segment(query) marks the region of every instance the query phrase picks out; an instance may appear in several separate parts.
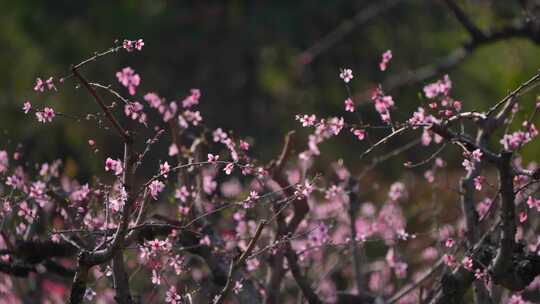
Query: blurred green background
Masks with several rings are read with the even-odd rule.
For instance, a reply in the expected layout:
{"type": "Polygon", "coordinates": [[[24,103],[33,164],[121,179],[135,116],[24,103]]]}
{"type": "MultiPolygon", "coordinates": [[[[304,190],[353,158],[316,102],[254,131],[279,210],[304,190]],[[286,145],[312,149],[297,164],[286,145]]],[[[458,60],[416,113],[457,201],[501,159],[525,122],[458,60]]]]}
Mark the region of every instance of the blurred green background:
{"type": "MultiPolygon", "coordinates": [[[[84,73],[90,80],[113,86],[127,95],[117,83],[115,72],[128,65],[143,77],[139,92],[155,91],[169,100],[182,100],[191,88],[200,88],[202,92],[200,109],[208,126],[234,130],[238,136],[253,138],[257,156],[264,160],[272,158],[278,151],[283,136],[289,129],[300,129],[293,116],[300,113],[313,113],[319,116],[344,115],[349,122],[355,118],[342,112],[347,92],[338,76],[340,67],[351,67],[355,76],[351,86],[353,92],[361,93],[389,77],[434,62],[462,45],[470,38],[442,1],[430,0],[403,1],[366,22],[353,26],[352,30],[307,63],[302,54],[334,30],[350,22],[354,16],[381,1],[310,0],[306,1],[165,1],[161,0],[121,1],[0,1],[0,126],[2,133],[0,148],[11,147],[20,142],[33,161],[49,161],[56,158],[70,158],[74,174],[87,178],[92,170],[102,167],[103,155],[120,155],[121,148],[112,134],[96,129],[92,123],[59,118],[49,125],[41,125],[32,117],[25,117],[21,110],[22,102],[28,98],[37,108],[49,104],[58,110],[76,116],[99,110],[86,92],[74,89],[70,80],[56,94],[37,94],[32,90],[36,77],[61,76],[67,73],[69,66],[111,46],[115,40],[143,38],[146,44],[142,52],[109,56],[85,68],[84,73]],[[388,71],[382,74],[378,69],[381,53],[390,48],[394,55],[388,71]],[[88,147],[88,138],[96,139],[102,155],[95,156],[88,147]]],[[[540,48],[526,39],[512,39],[481,47],[449,74],[454,83],[453,97],[462,100],[465,109],[485,109],[528,78],[540,67],[540,48]]],[[[517,1],[457,1],[481,28],[503,26],[524,16],[517,1]]],[[[323,160],[342,158],[358,167],[357,157],[367,146],[348,135],[322,144],[323,160]]],[[[438,77],[415,83],[390,91],[398,105],[393,117],[404,121],[420,103],[419,93],[424,85],[438,77]]],[[[361,107],[364,116],[376,124],[379,120],[371,105],[361,107]]],[[[534,156],[538,146],[533,143],[526,151],[529,158],[534,156]]],[[[386,163],[391,170],[404,163],[402,159],[386,163]]],[[[419,160],[418,151],[411,151],[409,157],[419,160]]],[[[530,106],[535,96],[533,92],[527,99],[530,106]]],[[[405,138],[392,144],[404,144],[405,138]]]]}

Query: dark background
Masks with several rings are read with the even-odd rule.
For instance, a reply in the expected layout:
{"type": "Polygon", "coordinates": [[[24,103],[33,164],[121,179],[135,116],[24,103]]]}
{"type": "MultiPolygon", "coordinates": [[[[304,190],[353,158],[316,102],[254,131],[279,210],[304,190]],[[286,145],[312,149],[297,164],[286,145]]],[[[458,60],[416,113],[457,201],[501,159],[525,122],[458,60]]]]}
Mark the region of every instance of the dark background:
{"type": "MultiPolygon", "coordinates": [[[[23,101],[29,99],[37,108],[50,104],[57,110],[78,117],[99,110],[85,91],[75,89],[73,81],[67,81],[56,94],[37,94],[32,90],[36,77],[61,76],[68,72],[69,66],[113,45],[114,40],[143,38],[146,44],[142,52],[132,53],[121,52],[84,68],[84,74],[93,81],[112,85],[127,96],[127,92],[117,83],[115,72],[126,66],[132,67],[143,77],[138,92],[154,91],[168,100],[182,100],[192,88],[200,88],[202,92],[200,108],[207,126],[234,130],[236,135],[252,138],[257,156],[266,161],[279,151],[282,136],[290,129],[300,129],[293,116],[300,113],[313,113],[319,116],[344,115],[348,121],[355,119],[342,111],[347,92],[338,76],[340,67],[350,67],[356,76],[350,85],[358,103],[366,102],[364,92],[391,76],[416,69],[446,56],[468,40],[469,36],[442,1],[428,0],[403,1],[361,24],[352,24],[351,29],[333,44],[316,55],[310,63],[305,61],[305,53],[335,30],[344,27],[358,14],[382,1],[315,1],[158,1],[14,1],[0,0],[0,117],[2,133],[0,149],[21,143],[28,158],[34,161],[50,161],[56,158],[66,159],[66,170],[86,180],[92,171],[102,167],[105,155],[120,155],[121,148],[112,134],[96,128],[92,122],[80,122],[67,118],[58,118],[51,124],[41,125],[32,117],[25,117],[21,110],[23,101]],[[382,74],[378,69],[381,53],[390,48],[394,55],[388,71],[382,74]],[[102,154],[93,154],[86,143],[89,138],[96,139],[102,154]]],[[[465,109],[485,109],[531,76],[540,66],[540,49],[526,38],[501,41],[477,49],[461,64],[448,72],[454,83],[453,97],[462,100],[465,109]]],[[[458,2],[477,24],[484,29],[503,26],[523,17],[518,1],[469,1],[458,2]]],[[[354,167],[362,166],[357,157],[367,146],[343,135],[322,145],[323,161],[343,158],[354,167]]],[[[442,75],[392,90],[397,107],[392,115],[403,122],[420,103],[419,94],[424,86],[442,75]]],[[[389,177],[397,174],[404,159],[387,162],[384,172],[389,177]]],[[[371,122],[381,123],[371,104],[359,108],[371,122]]],[[[526,157],[533,158],[539,146],[533,143],[525,152],[526,157]]],[[[411,151],[408,158],[420,159],[418,151],[411,151]]],[[[407,137],[391,144],[398,146],[406,141],[407,137]]],[[[534,94],[529,95],[529,107],[533,102],[534,94]]],[[[143,101],[141,93],[134,98],[143,101]]]]}

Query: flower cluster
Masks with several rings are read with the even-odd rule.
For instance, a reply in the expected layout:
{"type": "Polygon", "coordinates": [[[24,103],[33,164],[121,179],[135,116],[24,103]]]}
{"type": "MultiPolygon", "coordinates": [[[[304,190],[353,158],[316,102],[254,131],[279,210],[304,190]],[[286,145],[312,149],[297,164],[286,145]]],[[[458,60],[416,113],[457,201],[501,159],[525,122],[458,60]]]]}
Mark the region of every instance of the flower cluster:
{"type": "Polygon", "coordinates": [[[259,200],[260,197],[258,192],[253,190],[251,192],[250,190],[249,196],[242,202],[243,208],[247,209],[252,208],[257,200],[259,200]]]}
{"type": "Polygon", "coordinates": [[[182,102],[182,106],[185,108],[189,108],[193,106],[198,104],[201,96],[201,93],[199,89],[192,89],[190,90],[191,94],[185,98],[182,102]]]}
{"type": "Polygon", "coordinates": [[[120,176],[122,174],[123,170],[123,165],[121,160],[114,160],[110,157],[106,159],[105,164],[105,171],[112,171],[116,176],[120,176]]]}
{"type": "Polygon", "coordinates": [[[394,107],[394,101],[391,95],[385,95],[381,87],[377,86],[372,92],[371,99],[374,103],[375,109],[380,115],[383,122],[387,123],[391,122],[390,114],[390,110],[394,107]]]}
{"type": "Polygon", "coordinates": [[[127,39],[123,41],[122,46],[126,51],[131,52],[135,50],[141,51],[143,46],[144,46],[144,42],[143,39],[131,40],[127,40],[127,39]]]}
{"type": "Polygon", "coordinates": [[[42,111],[36,111],[35,114],[38,121],[42,123],[51,122],[56,115],[55,110],[49,107],[45,107],[42,111]]]}
{"type": "MultiPolygon", "coordinates": [[[[370,293],[384,301],[398,294],[403,279],[417,279],[424,267],[440,259],[449,267],[464,269],[478,280],[491,283],[489,266],[484,266],[464,240],[466,231],[463,221],[433,213],[418,213],[419,208],[433,199],[446,200],[444,195],[426,195],[426,184],[432,191],[455,186],[459,179],[448,173],[444,183],[438,170],[448,168],[439,150],[417,165],[407,162],[409,168],[432,164],[423,174],[410,174],[400,181],[381,185],[367,180],[376,176],[369,171],[386,155],[374,156],[373,163],[360,174],[349,170],[344,159],[335,160],[326,171],[314,157],[321,154],[321,143],[339,135],[345,127],[357,140],[365,140],[360,146],[371,145],[363,157],[402,130],[415,129],[423,131],[412,145],[438,143],[444,139],[435,133],[436,127],[453,129],[466,113],[461,113],[462,103],[449,96],[453,85],[448,76],[422,88],[428,104],[420,107],[404,122],[390,116],[395,104],[392,96],[386,94],[379,84],[371,96],[375,112],[384,123],[377,125],[367,120],[349,121],[354,115],[343,113],[332,116],[296,114],[296,120],[311,131],[307,138],[307,147],[297,157],[288,157],[291,150],[284,149],[279,159],[287,160],[278,167],[276,162],[262,164],[252,157],[257,153],[251,150],[255,141],[235,137],[235,132],[207,126],[198,110],[201,94],[200,89],[193,89],[176,101],[169,101],[154,92],[144,93],[142,103],[121,98],[123,109],[110,108],[110,116],[126,114],[119,122],[130,134],[145,135],[151,131],[156,134],[145,139],[147,146],[124,161],[137,161],[133,171],[119,159],[105,158],[105,170],[117,177],[80,182],[73,179],[72,169],[61,172],[59,162],[30,165],[22,145],[12,151],[0,150],[0,215],[7,229],[13,229],[14,237],[0,237],[0,249],[12,246],[9,242],[20,239],[30,243],[40,237],[33,231],[42,223],[51,223],[55,232],[48,238],[55,244],[66,240],[97,247],[89,255],[114,245],[116,236],[122,235],[118,253],[127,248],[137,248],[142,266],[166,303],[181,303],[191,301],[191,286],[198,286],[217,271],[226,270],[227,261],[245,252],[243,263],[233,263],[235,275],[227,279],[232,291],[229,296],[259,293],[264,296],[265,291],[254,289],[252,282],[277,270],[279,274],[294,267],[325,266],[328,258],[338,259],[358,242],[375,242],[379,255],[371,258],[365,273],[366,286],[370,293]],[[153,150],[162,133],[171,136],[153,165],[155,172],[144,181],[143,170],[134,172],[153,150]],[[440,229],[415,234],[408,225],[406,216],[414,215],[419,226],[432,227],[434,221],[445,221],[440,229]],[[153,109],[158,119],[154,126],[148,109],[153,109]],[[138,132],[142,127],[131,119],[151,127],[138,132]],[[195,284],[184,284],[191,279],[195,284]]],[[[513,156],[511,167],[518,211],[516,240],[526,242],[528,251],[535,253],[540,246],[540,238],[526,236],[527,221],[540,211],[540,201],[529,187],[538,177],[537,165],[513,156]]],[[[469,181],[478,192],[470,193],[478,202],[475,207],[481,223],[497,205],[491,198],[483,197],[490,189],[491,171],[479,176],[482,160],[499,157],[489,146],[467,142],[458,146],[465,150],[463,164],[469,181]]],[[[504,135],[501,143],[507,151],[517,151],[539,134],[531,120],[523,123],[521,130],[504,135]]],[[[329,303],[337,302],[337,284],[329,278],[324,278],[317,283],[316,296],[329,303]]],[[[142,78],[127,66],[116,74],[119,82],[134,96],[142,78]]],[[[51,122],[57,113],[49,106],[36,111],[28,100],[23,105],[24,113],[34,112],[40,122],[51,122]]],[[[140,40],[124,40],[122,47],[129,52],[142,49],[144,42],[140,40]]],[[[112,268],[104,263],[88,274],[98,277],[112,275],[112,268]]],[[[38,78],[34,90],[56,90],[52,78],[45,82],[38,78]]],[[[386,71],[392,58],[392,51],[385,51],[379,64],[379,70],[386,71]]],[[[358,111],[349,91],[341,112],[358,111]]],[[[100,282],[85,294],[89,300],[104,294],[100,282]]],[[[401,304],[417,303],[419,294],[414,291],[400,299],[401,304]]],[[[352,69],[342,69],[339,76],[347,85],[353,78],[352,69]]],[[[0,276],[0,294],[11,288],[5,277],[0,276]]],[[[507,300],[511,303],[525,303],[521,295],[515,294],[507,300]]],[[[132,271],[134,255],[125,255],[127,270],[132,271]]],[[[351,271],[336,269],[336,275],[349,280],[351,271]]],[[[12,254],[0,256],[1,263],[12,262],[12,254]]],[[[284,286],[289,286],[295,276],[283,276],[284,286]]],[[[399,147],[388,155],[393,157],[407,150],[399,147]]],[[[87,144],[97,153],[96,140],[90,139],[87,144]]],[[[303,271],[306,281],[317,274],[303,271]]]]}
{"type": "Polygon", "coordinates": [[[442,79],[430,84],[426,85],[423,90],[425,95],[430,101],[429,108],[433,110],[437,110],[438,116],[447,118],[461,111],[462,107],[461,101],[455,100],[450,96],[450,92],[452,87],[452,83],[448,75],[445,75],[442,79]]]}
{"type": "Polygon", "coordinates": [[[166,185],[162,182],[158,180],[153,180],[148,187],[151,197],[155,200],[157,200],[159,193],[160,193],[164,190],[165,186],[166,185]]]}
{"type": "Polygon", "coordinates": [[[481,150],[477,149],[472,152],[464,152],[464,156],[465,158],[462,164],[465,169],[469,174],[475,169],[475,165],[481,162],[481,158],[483,154],[481,150]]]}
{"type": "Polygon", "coordinates": [[[46,80],[45,81],[38,77],[36,80],[35,86],[34,87],[34,91],[39,92],[44,92],[45,90],[46,89],[50,91],[54,90],[55,92],[57,89],[54,83],[54,78],[52,77],[50,77],[46,80]]]}
{"type": "Polygon", "coordinates": [[[517,131],[510,134],[505,134],[500,141],[506,151],[513,151],[518,149],[524,145],[528,143],[538,135],[538,131],[533,123],[523,122],[523,126],[525,130],[523,131],[517,131]]]}
{"type": "Polygon", "coordinates": [[[382,55],[382,59],[379,65],[379,67],[381,71],[385,71],[389,62],[392,58],[392,51],[390,50],[386,50],[382,55]]]}
{"type": "Polygon", "coordinates": [[[142,104],[138,102],[128,102],[124,107],[124,112],[126,116],[143,124],[146,125],[146,123],[147,117],[145,112],[144,114],[143,108],[144,108],[142,104]]]}

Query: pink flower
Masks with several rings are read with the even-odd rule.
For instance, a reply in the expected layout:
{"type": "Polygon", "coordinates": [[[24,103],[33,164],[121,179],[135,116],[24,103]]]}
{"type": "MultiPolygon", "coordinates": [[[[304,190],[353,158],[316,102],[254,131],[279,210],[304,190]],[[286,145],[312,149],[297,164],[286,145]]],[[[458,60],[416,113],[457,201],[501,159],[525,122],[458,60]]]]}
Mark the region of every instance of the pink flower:
{"type": "Polygon", "coordinates": [[[431,84],[425,86],[423,90],[424,90],[425,95],[428,99],[432,99],[442,94],[442,95],[446,96],[449,94],[450,90],[452,87],[452,83],[449,78],[446,74],[443,79],[431,84]]]}
{"type": "Polygon", "coordinates": [[[470,159],[465,159],[462,163],[462,165],[468,173],[472,172],[474,169],[474,163],[469,160],[470,159]]]}
{"type": "Polygon", "coordinates": [[[421,255],[423,259],[430,261],[434,261],[437,257],[438,256],[438,252],[436,248],[434,247],[429,247],[425,249],[424,250],[421,255]]]}
{"type": "Polygon", "coordinates": [[[184,301],[181,295],[177,292],[176,287],[172,286],[167,290],[165,298],[165,300],[166,303],[175,304],[180,304],[184,303],[184,301]]]}
{"type": "Polygon", "coordinates": [[[240,149],[245,150],[243,151],[248,151],[250,147],[249,143],[243,140],[240,140],[240,149]]]}
{"type": "Polygon", "coordinates": [[[519,221],[520,223],[524,223],[527,219],[528,217],[527,212],[523,211],[521,211],[519,215],[519,221]]]}
{"type": "Polygon", "coordinates": [[[453,106],[455,110],[459,112],[459,110],[460,112],[462,108],[462,104],[461,102],[456,100],[456,101],[453,102],[453,106]]]}
{"type": "Polygon", "coordinates": [[[25,114],[28,114],[32,107],[31,103],[29,101],[25,101],[23,105],[23,110],[25,114]]]}
{"type": "Polygon", "coordinates": [[[481,161],[481,158],[483,154],[480,149],[478,149],[474,150],[471,154],[471,157],[474,161],[479,162],[481,161]]]}
{"type": "Polygon", "coordinates": [[[339,76],[345,83],[349,83],[353,78],[352,70],[350,69],[342,69],[340,74],[339,76]]]}
{"type": "Polygon", "coordinates": [[[480,219],[484,218],[487,214],[491,207],[492,203],[492,201],[488,198],[486,198],[482,201],[481,201],[477,208],[477,212],[479,213],[480,219]]]}
{"type": "Polygon", "coordinates": [[[184,108],[188,108],[198,104],[199,103],[199,99],[201,96],[200,90],[198,89],[192,89],[190,90],[191,94],[182,101],[182,105],[184,108]]]}
{"type": "Polygon", "coordinates": [[[140,39],[136,40],[124,40],[122,46],[126,51],[131,52],[136,49],[136,50],[141,51],[143,46],[144,46],[144,42],[143,39],[140,39]]]}
{"type": "Polygon", "coordinates": [[[527,202],[528,207],[532,209],[532,208],[536,207],[537,203],[535,199],[531,196],[529,196],[527,202]]]}
{"type": "Polygon", "coordinates": [[[90,190],[88,184],[85,184],[79,189],[75,191],[70,194],[70,200],[77,203],[77,202],[81,202],[85,200],[90,192],[90,190]]]}
{"type": "Polygon", "coordinates": [[[391,185],[388,194],[389,199],[393,202],[396,202],[407,197],[407,191],[404,184],[401,182],[396,182],[391,185]]]}
{"type": "Polygon", "coordinates": [[[423,107],[419,107],[417,111],[413,113],[413,115],[408,121],[413,127],[417,125],[420,125],[426,123],[426,119],[427,115],[425,114],[425,110],[423,107]]]}
{"type": "Polygon", "coordinates": [[[529,196],[527,201],[527,205],[528,205],[530,209],[535,208],[540,212],[540,200],[536,199],[531,196],[529,196]]]}
{"type": "Polygon", "coordinates": [[[128,89],[130,95],[135,95],[136,89],[136,88],[140,83],[141,80],[139,75],[134,73],[136,72],[135,71],[129,67],[128,67],[121,69],[123,70],[118,72],[117,71],[116,76],[119,82],[128,89]]]}
{"type": "Polygon", "coordinates": [[[53,80],[54,82],[53,77],[49,77],[45,82],[45,83],[47,86],[47,88],[49,91],[54,89],[55,91],[57,90],[55,86],[53,80]]]}
{"type": "Polygon", "coordinates": [[[315,115],[296,115],[296,120],[300,121],[301,122],[303,127],[313,126],[315,123],[316,119],[317,119],[315,115]]]}
{"type": "Polygon", "coordinates": [[[463,267],[467,270],[472,272],[473,270],[473,261],[471,257],[467,256],[462,260],[463,267]]]}
{"type": "Polygon", "coordinates": [[[260,266],[260,262],[258,258],[252,257],[253,258],[249,258],[246,262],[246,270],[249,272],[256,270],[260,266]]]}
{"type": "Polygon", "coordinates": [[[525,127],[529,130],[525,131],[517,131],[511,134],[505,134],[500,142],[504,147],[505,150],[511,151],[515,150],[524,145],[528,143],[535,137],[539,134],[536,128],[533,124],[531,124],[525,127]]]}
{"type": "Polygon", "coordinates": [[[311,230],[311,231],[308,236],[308,239],[312,246],[320,246],[328,242],[329,242],[329,231],[328,226],[323,223],[320,223],[315,229],[311,230]]]}
{"type": "Polygon", "coordinates": [[[190,194],[186,187],[187,186],[183,186],[178,189],[175,190],[175,198],[178,199],[183,202],[186,202],[188,197],[190,196],[190,194]]]}
{"type": "Polygon", "coordinates": [[[214,162],[218,161],[219,157],[219,155],[214,155],[209,153],[208,156],[208,162],[214,162]]]}
{"type": "Polygon", "coordinates": [[[228,137],[227,133],[225,132],[220,128],[219,128],[215,130],[214,129],[212,136],[213,134],[213,138],[214,142],[224,142],[228,137]]]}
{"type": "Polygon", "coordinates": [[[254,191],[250,191],[249,195],[243,202],[243,208],[248,209],[253,207],[254,206],[254,202],[258,200],[260,197],[258,193],[259,192],[252,190],[254,191]]]}
{"type": "Polygon", "coordinates": [[[166,178],[168,177],[168,173],[170,172],[170,166],[167,161],[162,164],[160,164],[160,175],[161,175],[166,178]]]}
{"type": "Polygon", "coordinates": [[[38,77],[36,80],[36,83],[34,87],[34,91],[40,92],[44,92],[45,84],[45,83],[42,79],[38,77]]]}
{"type": "Polygon", "coordinates": [[[450,248],[454,246],[455,242],[453,239],[449,238],[445,241],[445,246],[448,248],[450,248]]]}
{"type": "Polygon", "coordinates": [[[143,39],[139,39],[135,41],[135,49],[138,49],[136,50],[141,51],[143,46],[144,46],[144,42],[143,39]]]}
{"type": "Polygon", "coordinates": [[[233,286],[233,291],[235,294],[239,294],[243,288],[243,283],[242,285],[241,281],[236,281],[235,284],[234,288],[233,286]]]}
{"type": "Polygon", "coordinates": [[[158,180],[155,180],[151,182],[151,183],[148,187],[150,191],[150,194],[154,200],[157,200],[158,195],[162,192],[165,187],[165,184],[162,182],[158,180]]]}
{"type": "Polygon", "coordinates": [[[397,262],[394,267],[394,271],[396,275],[396,277],[400,279],[404,279],[407,275],[407,272],[408,264],[403,262],[397,262]]]}
{"type": "Polygon", "coordinates": [[[351,98],[347,98],[344,103],[345,105],[345,111],[352,112],[356,111],[355,110],[354,102],[353,102],[351,98]]]}
{"type": "Polygon", "coordinates": [[[204,192],[208,194],[212,194],[215,190],[217,187],[217,183],[214,179],[213,173],[211,173],[207,171],[208,172],[203,173],[203,188],[204,192]]]}
{"type": "Polygon", "coordinates": [[[487,273],[486,270],[483,270],[483,271],[479,269],[476,269],[474,273],[475,278],[478,280],[482,279],[482,278],[486,277],[487,273]]]}
{"type": "Polygon", "coordinates": [[[107,158],[105,164],[105,171],[113,171],[116,176],[118,176],[122,174],[123,170],[123,166],[121,161],[119,160],[114,160],[110,158],[107,158]]]}
{"type": "Polygon", "coordinates": [[[482,190],[482,185],[485,181],[487,179],[483,176],[478,176],[474,178],[474,181],[475,189],[479,191],[482,190]]]}
{"type": "Polygon", "coordinates": [[[125,115],[133,120],[136,120],[143,124],[146,124],[146,115],[143,111],[143,106],[141,103],[137,102],[128,102],[124,107],[124,111],[125,115]]]}
{"type": "Polygon", "coordinates": [[[330,119],[329,119],[328,123],[330,131],[336,136],[339,135],[340,132],[344,126],[344,121],[343,117],[340,118],[334,117],[330,119]]]}
{"type": "Polygon", "coordinates": [[[143,98],[146,101],[149,103],[151,108],[159,109],[162,104],[162,101],[160,97],[155,93],[151,92],[146,94],[145,94],[143,98]]]}
{"type": "MultiPolygon", "coordinates": [[[[174,102],[170,102],[167,106],[166,104],[159,106],[158,110],[163,116],[163,120],[164,122],[168,122],[169,120],[173,119],[178,109],[176,102],[172,101],[174,102]]],[[[183,119],[183,117],[179,115],[178,120],[183,119]]],[[[187,122],[185,122],[186,125],[182,127],[187,129],[187,122]]]]}
{"type": "Polygon", "coordinates": [[[114,213],[116,213],[123,209],[125,202],[127,201],[128,195],[124,187],[120,187],[122,188],[114,195],[109,197],[109,205],[111,209],[114,213]]]}
{"type": "Polygon", "coordinates": [[[507,304],[525,304],[530,303],[524,300],[523,300],[522,296],[518,294],[513,294],[509,300],[508,300],[507,304]]]}
{"type": "Polygon", "coordinates": [[[351,129],[351,131],[359,140],[363,140],[364,139],[366,134],[365,130],[361,129],[351,129]]]}
{"type": "Polygon", "coordinates": [[[151,280],[154,285],[160,285],[162,277],[161,276],[161,272],[159,272],[155,269],[153,269],[152,272],[152,276],[151,280]]]}
{"type": "Polygon", "coordinates": [[[206,235],[198,242],[202,245],[210,246],[211,245],[211,241],[208,235],[206,235]]]}
{"type": "Polygon", "coordinates": [[[424,128],[421,138],[421,142],[423,146],[428,146],[432,142],[432,138],[430,132],[426,129],[428,128],[424,128]]]}
{"type": "Polygon", "coordinates": [[[298,184],[296,187],[295,196],[299,199],[306,198],[312,193],[314,189],[312,184],[308,183],[310,182],[306,180],[304,183],[305,184],[298,184]]]}
{"type": "Polygon", "coordinates": [[[197,126],[202,120],[202,116],[201,116],[199,111],[195,111],[195,112],[189,110],[185,110],[187,111],[184,111],[183,116],[187,121],[192,123],[194,125],[192,126],[197,126]]]}
{"type": "Polygon", "coordinates": [[[456,261],[454,256],[453,255],[445,254],[443,257],[443,261],[448,267],[452,267],[455,266],[456,261]]]}
{"type": "Polygon", "coordinates": [[[169,146],[168,154],[169,156],[173,156],[177,155],[179,151],[178,152],[178,147],[174,143],[169,146]]]}
{"type": "Polygon", "coordinates": [[[4,173],[7,171],[9,163],[9,157],[7,151],[3,150],[1,150],[0,153],[0,173],[4,173]]]}
{"type": "Polygon", "coordinates": [[[233,169],[234,169],[234,164],[232,163],[228,163],[223,170],[227,175],[230,175],[231,174],[233,169]]]}
{"type": "Polygon", "coordinates": [[[46,107],[42,110],[44,111],[39,111],[35,113],[36,117],[38,121],[44,123],[48,122],[52,122],[53,118],[55,117],[55,113],[53,109],[49,107],[46,107]]]}
{"type": "Polygon", "coordinates": [[[54,80],[53,77],[50,77],[45,81],[38,77],[36,80],[36,83],[34,87],[34,91],[40,92],[44,92],[45,88],[50,91],[51,90],[57,90],[54,84],[54,80]]]}
{"type": "Polygon", "coordinates": [[[429,183],[433,183],[435,180],[435,176],[433,170],[428,170],[424,172],[424,176],[429,183]]]}
{"type": "Polygon", "coordinates": [[[389,267],[394,267],[396,262],[396,257],[395,252],[393,248],[390,248],[387,252],[385,259],[389,267]]]}
{"type": "Polygon", "coordinates": [[[390,109],[394,107],[394,102],[392,96],[385,95],[380,86],[377,86],[372,93],[371,100],[374,102],[376,111],[380,114],[382,121],[388,123],[390,122],[390,109]]]}
{"type": "Polygon", "coordinates": [[[388,50],[382,54],[382,60],[379,65],[379,67],[381,71],[385,71],[387,69],[387,65],[392,58],[392,51],[390,50],[388,50]]]}

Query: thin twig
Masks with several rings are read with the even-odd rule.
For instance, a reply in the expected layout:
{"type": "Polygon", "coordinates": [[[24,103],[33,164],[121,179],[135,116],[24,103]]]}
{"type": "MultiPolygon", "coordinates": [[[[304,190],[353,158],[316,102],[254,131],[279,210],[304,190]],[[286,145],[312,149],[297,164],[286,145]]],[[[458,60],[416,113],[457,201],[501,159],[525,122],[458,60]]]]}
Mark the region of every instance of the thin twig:
{"type": "Polygon", "coordinates": [[[124,140],[126,142],[133,141],[129,135],[123,127],[119,123],[100,97],[95,90],[83,76],[78,72],[77,67],[73,67],[72,70],[73,74],[78,78],[83,85],[90,93],[101,108],[105,115],[112,124],[119,134],[124,140]]]}

